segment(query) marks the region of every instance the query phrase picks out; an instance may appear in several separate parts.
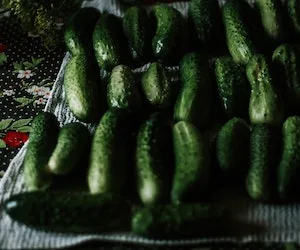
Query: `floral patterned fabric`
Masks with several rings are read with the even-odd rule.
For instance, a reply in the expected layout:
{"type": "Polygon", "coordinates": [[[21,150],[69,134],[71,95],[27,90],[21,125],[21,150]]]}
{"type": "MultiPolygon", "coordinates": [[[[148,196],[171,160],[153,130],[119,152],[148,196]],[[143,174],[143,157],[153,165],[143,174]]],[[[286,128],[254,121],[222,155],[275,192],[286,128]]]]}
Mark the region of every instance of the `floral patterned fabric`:
{"type": "Polygon", "coordinates": [[[31,122],[34,116],[43,110],[46,103],[50,95],[52,86],[54,82],[64,55],[64,50],[49,51],[41,46],[39,39],[24,33],[13,16],[5,15],[0,16],[0,179],[4,172],[8,166],[11,160],[17,153],[21,147],[28,139],[31,122]]]}

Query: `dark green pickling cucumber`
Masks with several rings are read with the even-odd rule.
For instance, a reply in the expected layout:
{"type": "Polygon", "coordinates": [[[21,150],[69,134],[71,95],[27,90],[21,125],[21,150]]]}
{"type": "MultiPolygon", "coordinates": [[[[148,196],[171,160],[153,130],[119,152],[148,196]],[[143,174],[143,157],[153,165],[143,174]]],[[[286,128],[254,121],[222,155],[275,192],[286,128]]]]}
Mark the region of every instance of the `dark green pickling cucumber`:
{"type": "Polygon", "coordinates": [[[300,133],[299,129],[300,125],[300,116],[292,116],[287,118],[283,125],[282,129],[283,143],[283,151],[280,164],[279,164],[277,176],[278,193],[280,198],[283,199],[291,198],[296,195],[295,192],[295,187],[297,186],[298,180],[297,176],[298,176],[300,168],[300,157],[299,153],[300,147],[300,133]]]}
{"type": "Polygon", "coordinates": [[[157,62],[153,62],[149,67],[148,70],[144,72],[142,76],[141,83],[142,89],[148,103],[153,107],[160,109],[166,108],[172,105],[172,100],[175,91],[174,86],[169,77],[166,70],[163,65],[157,62]]]}
{"type": "Polygon", "coordinates": [[[86,127],[83,124],[76,122],[70,123],[63,126],[60,131],[58,137],[57,143],[55,148],[50,158],[48,163],[48,167],[49,171],[55,174],[66,174],[72,171],[81,158],[84,151],[88,143],[90,134],[86,127]]]}
{"type": "Polygon", "coordinates": [[[49,159],[56,145],[59,131],[59,124],[54,114],[46,112],[42,112],[35,117],[32,122],[31,131],[27,148],[26,154],[24,160],[24,178],[26,186],[30,190],[43,190],[47,188],[51,185],[52,181],[52,175],[48,171],[48,167],[47,167],[49,159]]]}
{"type": "Polygon", "coordinates": [[[66,100],[71,111],[75,117],[82,121],[87,122],[96,122],[99,118],[103,109],[101,106],[100,93],[100,81],[97,73],[98,68],[93,59],[94,58],[86,54],[79,54],[71,58],[66,67],[64,75],[64,85],[66,100]]]}
{"type": "Polygon", "coordinates": [[[284,32],[283,13],[283,7],[281,3],[281,1],[275,0],[256,0],[255,4],[260,13],[261,21],[263,27],[270,44],[275,45],[279,44],[283,41],[285,36],[284,32]]]}
{"type": "Polygon", "coordinates": [[[75,12],[69,20],[66,26],[64,33],[64,38],[66,46],[69,52],[73,55],[86,52],[86,49],[90,50],[92,47],[92,37],[94,28],[96,23],[100,17],[100,13],[99,10],[91,7],[80,8],[76,13],[75,12]]]}
{"type": "Polygon", "coordinates": [[[278,79],[278,83],[280,83],[280,88],[282,91],[285,105],[287,113],[291,114],[295,113],[299,114],[300,102],[300,53],[294,45],[290,44],[282,44],[274,51],[273,56],[273,66],[277,75],[276,75],[278,79]]]}
{"type": "Polygon", "coordinates": [[[253,36],[250,31],[250,27],[247,24],[245,16],[247,15],[247,9],[249,9],[248,4],[243,0],[229,0],[222,6],[222,13],[227,43],[229,51],[235,62],[243,64],[247,64],[250,59],[257,51],[256,44],[255,46],[253,36]]]}
{"type": "Polygon", "coordinates": [[[132,134],[130,120],[132,119],[128,111],[114,108],[115,109],[110,109],[104,114],[96,128],[92,141],[88,174],[88,185],[91,193],[102,193],[113,192],[120,193],[125,183],[127,176],[128,154],[131,144],[131,138],[132,134]]]}
{"type": "Polygon", "coordinates": [[[233,118],[226,123],[225,123],[219,132],[216,139],[216,154],[218,165],[222,171],[232,177],[244,179],[249,167],[249,145],[250,131],[250,127],[243,119],[239,118],[233,118]]]}
{"type": "Polygon", "coordinates": [[[170,6],[162,4],[157,5],[153,6],[150,16],[151,20],[156,23],[155,35],[152,40],[152,50],[154,55],[157,59],[162,61],[167,62],[175,61],[174,57],[180,57],[181,48],[182,44],[181,39],[181,35],[183,22],[183,18],[180,12],[174,8],[170,6]]]}
{"type": "Polygon", "coordinates": [[[150,116],[150,118],[144,122],[140,128],[137,136],[136,151],[135,157],[136,159],[136,173],[138,194],[142,203],[147,204],[166,202],[170,201],[170,194],[173,169],[172,168],[172,137],[171,128],[163,113],[155,113],[150,116]]]}
{"type": "Polygon", "coordinates": [[[244,112],[248,110],[250,95],[250,86],[247,79],[245,70],[245,66],[234,62],[234,61],[231,57],[227,57],[223,56],[216,59],[215,64],[215,73],[218,91],[219,97],[224,111],[226,115],[230,118],[237,116],[246,117],[248,116],[248,112],[244,112]]]}
{"type": "Polygon", "coordinates": [[[250,197],[255,200],[260,201],[266,202],[271,200],[275,186],[275,181],[274,174],[276,170],[279,158],[281,147],[280,129],[275,128],[265,124],[254,125],[250,136],[250,168],[246,180],[246,188],[250,197]]]}
{"type": "Polygon", "coordinates": [[[285,1],[289,22],[290,25],[292,30],[293,36],[291,36],[298,40],[299,40],[300,36],[300,2],[297,0],[287,0],[289,1],[285,1]]]}
{"type": "Polygon", "coordinates": [[[122,65],[118,65],[112,70],[107,88],[107,94],[108,106],[111,108],[128,108],[134,110],[140,110],[142,103],[142,99],[140,95],[139,88],[134,75],[132,71],[128,66],[122,65]]]}
{"type": "Polygon", "coordinates": [[[27,226],[50,232],[67,233],[84,233],[107,232],[119,230],[130,227],[131,205],[122,197],[111,194],[107,194],[91,195],[86,193],[66,192],[44,192],[36,191],[34,192],[27,192],[14,195],[5,201],[5,211],[11,218],[27,226]]]}
{"type": "Polygon", "coordinates": [[[109,71],[114,67],[118,65],[123,64],[127,62],[128,58],[126,58],[128,47],[127,41],[124,38],[122,24],[118,17],[107,13],[103,13],[97,23],[94,30],[93,37],[93,43],[95,54],[99,67],[105,70],[109,71]]]}
{"type": "Polygon", "coordinates": [[[174,109],[174,119],[177,121],[186,121],[194,124],[204,126],[208,121],[211,110],[212,102],[212,83],[211,74],[208,63],[208,59],[204,56],[200,54],[196,53],[189,53],[184,56],[180,63],[180,79],[182,83],[182,88],[177,98],[174,109]]]}
{"type": "Polygon", "coordinates": [[[281,126],[284,120],[284,107],[281,95],[275,85],[274,79],[272,75],[271,64],[267,57],[261,54],[257,54],[248,62],[246,70],[247,77],[250,83],[251,89],[251,93],[249,107],[249,117],[252,124],[262,124],[277,125],[281,126]]]}
{"type": "Polygon", "coordinates": [[[199,200],[202,194],[208,191],[208,187],[210,174],[209,167],[210,169],[210,159],[208,145],[203,136],[193,124],[184,121],[180,121],[173,126],[173,139],[175,162],[175,171],[171,193],[171,200],[174,204],[178,204],[182,202],[189,202],[199,200]]]}
{"type": "Polygon", "coordinates": [[[196,46],[203,50],[208,49],[211,51],[215,50],[219,47],[223,45],[219,43],[221,42],[223,38],[221,16],[220,10],[219,6],[218,1],[204,0],[191,0],[189,3],[189,7],[188,14],[197,37],[198,42],[196,46]]]}
{"type": "Polygon", "coordinates": [[[125,36],[127,37],[132,58],[136,61],[145,61],[148,57],[151,50],[151,44],[148,42],[152,39],[149,38],[149,19],[147,11],[142,7],[134,6],[127,9],[124,14],[123,19],[123,28],[125,36]]]}
{"type": "Polygon", "coordinates": [[[165,204],[167,205],[158,204],[147,206],[136,211],[133,215],[131,223],[131,229],[133,233],[141,236],[155,238],[167,238],[190,237],[197,237],[218,232],[225,221],[226,215],[226,211],[218,206],[210,205],[212,204],[192,203],[188,203],[177,205],[165,204]]]}

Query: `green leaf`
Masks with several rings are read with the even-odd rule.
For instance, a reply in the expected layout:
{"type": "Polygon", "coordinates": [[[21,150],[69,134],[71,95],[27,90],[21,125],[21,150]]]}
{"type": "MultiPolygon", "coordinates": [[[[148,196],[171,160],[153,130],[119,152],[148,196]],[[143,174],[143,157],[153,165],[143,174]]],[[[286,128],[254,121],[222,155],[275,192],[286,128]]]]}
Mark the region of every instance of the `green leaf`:
{"type": "Polygon", "coordinates": [[[12,129],[20,128],[27,125],[31,122],[32,119],[30,118],[28,119],[21,119],[14,122],[12,124],[10,127],[12,129]]]}
{"type": "Polygon", "coordinates": [[[24,65],[26,69],[33,69],[35,67],[34,64],[33,64],[30,62],[27,61],[22,64],[24,65]]]}
{"type": "Polygon", "coordinates": [[[45,59],[43,58],[37,58],[31,57],[32,62],[32,66],[35,67],[36,67],[45,59]]]}
{"type": "Polygon", "coordinates": [[[5,53],[0,53],[0,66],[5,64],[7,61],[7,55],[6,57],[5,53]]]}
{"type": "Polygon", "coordinates": [[[35,100],[35,98],[31,98],[33,99],[29,98],[22,97],[20,98],[14,98],[15,101],[21,103],[21,105],[18,105],[17,108],[20,108],[30,104],[34,102],[35,100]]]}
{"type": "Polygon", "coordinates": [[[14,62],[13,64],[15,71],[13,72],[18,72],[19,70],[23,70],[23,66],[22,62],[18,63],[19,62],[14,62]]]}
{"type": "Polygon", "coordinates": [[[22,132],[30,132],[31,128],[31,126],[24,126],[19,128],[18,127],[17,131],[22,132]]]}
{"type": "Polygon", "coordinates": [[[9,128],[10,125],[13,120],[14,119],[5,119],[1,121],[0,122],[0,130],[7,130],[5,129],[9,128]]]}
{"type": "Polygon", "coordinates": [[[6,148],[6,144],[4,140],[0,139],[0,148],[6,148]]]}

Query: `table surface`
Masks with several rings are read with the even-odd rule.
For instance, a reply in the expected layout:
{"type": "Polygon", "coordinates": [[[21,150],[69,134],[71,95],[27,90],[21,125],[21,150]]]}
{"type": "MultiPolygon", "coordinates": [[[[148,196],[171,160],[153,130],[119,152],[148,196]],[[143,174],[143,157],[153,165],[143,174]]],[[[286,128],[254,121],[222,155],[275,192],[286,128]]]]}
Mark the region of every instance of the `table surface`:
{"type": "MultiPolygon", "coordinates": [[[[43,111],[55,80],[65,53],[64,48],[57,49],[53,51],[49,51],[41,45],[39,38],[33,37],[24,33],[15,18],[11,16],[2,15],[0,18],[0,179],[8,167],[10,162],[15,156],[26,141],[28,140],[31,122],[34,116],[43,111]],[[1,58],[5,54],[8,61],[1,65],[1,58]]],[[[260,249],[297,249],[295,246],[290,244],[285,246],[279,244],[267,246],[248,244],[249,245],[238,246],[228,245],[193,248],[192,249],[260,249]]],[[[97,242],[77,246],[75,249],[99,248],[105,245],[97,242]]],[[[133,249],[133,246],[127,245],[105,244],[108,249],[133,249]]],[[[146,249],[141,246],[134,249],[146,249]]]]}

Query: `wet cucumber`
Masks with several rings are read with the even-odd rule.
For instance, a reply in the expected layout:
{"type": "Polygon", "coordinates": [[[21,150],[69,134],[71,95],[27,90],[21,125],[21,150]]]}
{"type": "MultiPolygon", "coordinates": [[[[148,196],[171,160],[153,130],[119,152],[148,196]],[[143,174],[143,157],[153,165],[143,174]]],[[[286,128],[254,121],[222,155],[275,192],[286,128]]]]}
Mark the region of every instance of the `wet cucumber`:
{"type": "Polygon", "coordinates": [[[50,158],[48,163],[48,167],[49,171],[55,174],[66,174],[72,171],[81,158],[84,151],[87,145],[90,136],[89,132],[85,126],[81,123],[73,122],[75,123],[70,123],[63,126],[60,131],[58,137],[57,143],[55,148],[50,158]]]}
{"type": "Polygon", "coordinates": [[[299,40],[300,36],[300,2],[297,0],[289,0],[285,2],[287,9],[288,17],[291,28],[292,28],[293,36],[295,39],[299,40]]]}
{"type": "Polygon", "coordinates": [[[175,160],[175,172],[171,194],[171,200],[174,204],[178,204],[182,202],[189,202],[199,200],[202,194],[208,190],[208,186],[210,173],[209,174],[210,158],[208,148],[208,144],[198,129],[193,125],[184,121],[180,121],[173,126],[173,140],[175,160]],[[198,195],[195,197],[195,192],[198,195]]]}
{"type": "Polygon", "coordinates": [[[32,227],[49,232],[68,233],[83,233],[110,232],[113,230],[121,230],[130,226],[131,205],[122,197],[110,194],[92,195],[84,193],[64,192],[65,193],[51,192],[42,192],[36,191],[34,192],[27,192],[14,195],[5,201],[5,211],[11,218],[27,226],[32,227]]]}
{"type": "Polygon", "coordinates": [[[115,192],[117,193],[121,192],[126,180],[128,157],[128,151],[130,147],[130,143],[131,133],[130,129],[132,126],[130,123],[131,118],[127,110],[115,109],[110,109],[104,114],[96,128],[92,141],[88,174],[88,184],[90,192],[94,194],[99,193],[115,192]]]}
{"type": "Polygon", "coordinates": [[[287,119],[283,125],[282,129],[283,141],[283,151],[281,161],[278,168],[277,178],[278,184],[278,189],[279,197],[283,199],[290,198],[293,196],[298,196],[295,193],[295,188],[298,182],[298,178],[297,177],[299,173],[300,167],[300,158],[299,154],[300,146],[300,134],[299,130],[300,122],[300,116],[292,116],[287,119]]]}
{"type": "Polygon", "coordinates": [[[27,148],[24,161],[24,177],[26,186],[29,190],[33,190],[46,189],[51,185],[52,181],[52,175],[48,171],[48,167],[47,167],[49,159],[56,145],[59,131],[59,124],[54,114],[46,112],[42,112],[35,117],[32,122],[31,131],[27,148]]]}
{"type": "Polygon", "coordinates": [[[136,153],[135,157],[136,159],[136,173],[138,194],[143,204],[150,204],[164,202],[168,202],[170,199],[171,181],[173,169],[171,168],[172,164],[172,139],[171,128],[163,113],[155,113],[150,116],[150,118],[144,122],[140,128],[137,136],[136,153]]]}

